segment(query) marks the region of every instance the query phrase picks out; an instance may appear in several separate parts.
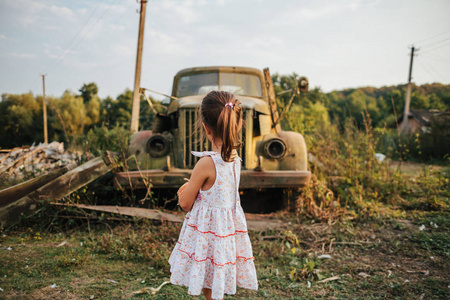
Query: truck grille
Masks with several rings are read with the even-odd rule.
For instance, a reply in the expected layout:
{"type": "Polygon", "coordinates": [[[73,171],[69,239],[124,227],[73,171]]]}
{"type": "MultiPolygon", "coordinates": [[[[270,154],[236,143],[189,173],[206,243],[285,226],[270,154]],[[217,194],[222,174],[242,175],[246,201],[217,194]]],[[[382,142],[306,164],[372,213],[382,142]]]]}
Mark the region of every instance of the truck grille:
{"type": "MultiPolygon", "coordinates": [[[[184,144],[184,166],[187,168],[193,168],[196,163],[199,159],[199,157],[193,156],[190,151],[209,151],[212,149],[211,144],[204,135],[203,129],[198,128],[197,124],[198,116],[198,109],[193,108],[191,109],[183,109],[180,114],[180,123],[182,123],[184,118],[185,137],[184,144]]],[[[244,143],[244,147],[238,149],[239,156],[241,157],[243,161],[242,166],[245,167],[245,149],[246,145],[244,143]]],[[[245,140],[245,128],[241,132],[241,142],[245,140]]],[[[245,121],[246,114],[245,109],[243,117],[245,121]]]]}

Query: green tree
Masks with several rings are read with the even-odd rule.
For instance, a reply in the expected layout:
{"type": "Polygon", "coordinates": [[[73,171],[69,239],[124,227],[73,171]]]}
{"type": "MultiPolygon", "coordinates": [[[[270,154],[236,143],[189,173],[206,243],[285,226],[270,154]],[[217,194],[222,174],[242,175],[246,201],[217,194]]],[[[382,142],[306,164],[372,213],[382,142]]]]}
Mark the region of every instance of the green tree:
{"type": "Polygon", "coordinates": [[[62,98],[57,98],[52,101],[52,106],[58,116],[57,118],[54,118],[51,124],[52,127],[59,132],[67,135],[66,138],[71,138],[77,135],[82,134],[85,126],[89,124],[90,120],[86,113],[86,108],[83,102],[83,98],[67,90],[63,94],[62,98]]]}
{"type": "Polygon", "coordinates": [[[93,82],[86,84],[84,84],[79,90],[80,94],[81,92],[81,96],[83,99],[84,103],[86,103],[90,101],[95,97],[96,97],[98,93],[98,89],[97,85],[93,82]]]}
{"type": "Polygon", "coordinates": [[[0,147],[10,147],[28,144],[35,142],[39,142],[43,141],[43,136],[42,101],[35,98],[32,93],[27,93],[18,95],[8,94],[2,94],[2,100],[0,104],[0,147]]]}

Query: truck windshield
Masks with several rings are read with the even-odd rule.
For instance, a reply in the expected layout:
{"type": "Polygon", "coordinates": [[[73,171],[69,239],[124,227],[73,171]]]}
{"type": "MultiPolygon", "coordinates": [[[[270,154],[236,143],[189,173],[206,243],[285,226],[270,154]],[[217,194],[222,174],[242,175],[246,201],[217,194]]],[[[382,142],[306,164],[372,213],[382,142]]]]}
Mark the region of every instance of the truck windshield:
{"type": "Polygon", "coordinates": [[[255,75],[232,73],[224,73],[213,72],[209,73],[203,73],[188,75],[181,77],[178,84],[176,97],[182,97],[194,95],[202,95],[214,90],[227,91],[237,95],[241,95],[258,97],[262,97],[262,85],[259,77],[255,75]]]}

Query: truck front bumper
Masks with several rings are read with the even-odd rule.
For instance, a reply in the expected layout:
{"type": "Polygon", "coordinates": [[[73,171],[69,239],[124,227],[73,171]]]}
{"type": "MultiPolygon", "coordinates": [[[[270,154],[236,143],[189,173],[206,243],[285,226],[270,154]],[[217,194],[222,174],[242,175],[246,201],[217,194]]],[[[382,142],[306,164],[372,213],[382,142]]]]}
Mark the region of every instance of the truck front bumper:
{"type": "MultiPolygon", "coordinates": [[[[115,185],[130,188],[178,188],[186,182],[185,178],[189,180],[192,170],[179,169],[175,169],[170,171],[158,170],[135,171],[117,173],[115,179],[115,185]]],[[[291,170],[277,171],[263,171],[241,170],[240,189],[269,188],[299,188],[308,185],[311,177],[310,171],[295,171],[291,170]]]]}

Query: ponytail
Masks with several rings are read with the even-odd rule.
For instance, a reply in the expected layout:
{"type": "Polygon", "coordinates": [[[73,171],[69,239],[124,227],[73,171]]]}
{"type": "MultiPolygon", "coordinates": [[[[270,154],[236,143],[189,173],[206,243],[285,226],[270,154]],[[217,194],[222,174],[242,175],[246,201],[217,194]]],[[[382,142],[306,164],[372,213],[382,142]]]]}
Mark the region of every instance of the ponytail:
{"type": "Polygon", "coordinates": [[[240,126],[242,121],[242,108],[239,101],[230,92],[214,91],[207,94],[203,100],[200,113],[202,120],[212,131],[214,139],[219,138],[222,140],[221,154],[222,158],[225,162],[230,162],[233,150],[240,148],[241,144],[239,137],[240,126]]]}

